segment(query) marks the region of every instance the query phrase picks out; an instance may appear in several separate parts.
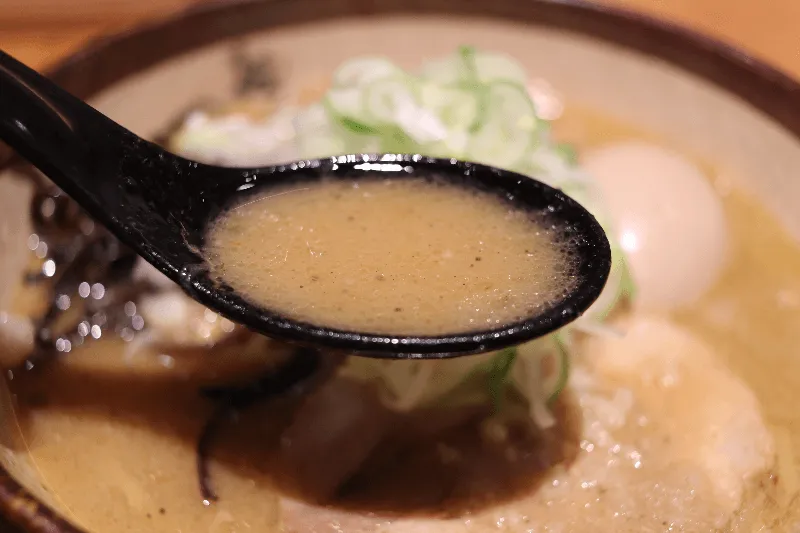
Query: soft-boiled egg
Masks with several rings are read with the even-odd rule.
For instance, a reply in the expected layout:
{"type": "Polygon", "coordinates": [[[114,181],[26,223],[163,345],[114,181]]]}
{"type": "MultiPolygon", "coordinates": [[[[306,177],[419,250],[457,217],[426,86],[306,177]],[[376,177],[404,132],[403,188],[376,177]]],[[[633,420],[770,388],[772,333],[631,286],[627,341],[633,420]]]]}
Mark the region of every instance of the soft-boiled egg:
{"type": "Polygon", "coordinates": [[[587,151],[582,159],[582,166],[597,182],[601,195],[614,223],[615,238],[623,250],[637,286],[636,305],[646,308],[668,310],[690,304],[710,288],[718,277],[725,262],[728,245],[728,233],[722,205],[712,186],[695,165],[677,153],[648,143],[631,141],[615,143],[587,151]]]}

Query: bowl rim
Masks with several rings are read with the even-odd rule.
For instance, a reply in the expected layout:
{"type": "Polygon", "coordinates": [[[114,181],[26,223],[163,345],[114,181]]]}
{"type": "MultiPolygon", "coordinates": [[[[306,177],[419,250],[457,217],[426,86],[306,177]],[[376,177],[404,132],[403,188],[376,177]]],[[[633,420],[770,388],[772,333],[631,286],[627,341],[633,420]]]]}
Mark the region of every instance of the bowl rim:
{"type": "MultiPolygon", "coordinates": [[[[328,0],[322,3],[311,0],[207,0],[169,16],[144,23],[118,33],[93,39],[46,71],[52,79],[81,98],[88,98],[109,86],[162,61],[215,42],[273,28],[335,19],[406,14],[472,16],[554,28],[582,35],[655,57],[707,81],[736,96],[800,139],[800,83],[782,71],[742,50],[693,29],[633,10],[580,0],[511,0],[488,2],[481,0],[328,0]],[[147,42],[158,43],[158,47],[141,47],[147,42]],[[85,75],[88,70],[94,74],[91,78],[85,75]],[[121,55],[130,61],[119,61],[121,55]]],[[[0,515],[29,533],[86,533],[39,500],[0,465],[0,515]]]]}

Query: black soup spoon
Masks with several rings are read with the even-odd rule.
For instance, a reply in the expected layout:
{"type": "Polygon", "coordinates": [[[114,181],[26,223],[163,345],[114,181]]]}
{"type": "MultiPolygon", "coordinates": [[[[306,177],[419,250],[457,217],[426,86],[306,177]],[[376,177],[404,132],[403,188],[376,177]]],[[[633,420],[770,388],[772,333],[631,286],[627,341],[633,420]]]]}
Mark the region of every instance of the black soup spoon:
{"type": "Polygon", "coordinates": [[[182,288],[192,298],[232,320],[271,337],[376,357],[399,358],[441,358],[495,350],[548,334],[575,319],[593,303],[605,285],[611,265],[610,246],[600,225],[590,213],[562,192],[528,177],[483,165],[411,155],[347,155],[255,169],[215,167],[184,159],[142,139],[0,50],[0,138],[39,169],[117,237],[182,288]],[[553,222],[569,231],[575,245],[577,284],[560,301],[510,325],[481,331],[433,336],[386,335],[334,329],[295,320],[251,303],[210,276],[201,253],[206,227],[226,208],[240,203],[244,196],[271,187],[326,178],[350,179],[377,175],[390,179],[434,176],[465,186],[491,192],[525,209],[550,211],[553,222]]]}

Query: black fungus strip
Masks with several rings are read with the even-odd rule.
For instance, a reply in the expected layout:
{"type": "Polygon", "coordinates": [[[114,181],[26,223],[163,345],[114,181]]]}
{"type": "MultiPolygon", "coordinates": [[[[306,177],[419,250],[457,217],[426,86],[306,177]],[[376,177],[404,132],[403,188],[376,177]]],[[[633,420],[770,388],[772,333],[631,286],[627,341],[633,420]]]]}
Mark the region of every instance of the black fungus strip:
{"type": "Polygon", "coordinates": [[[36,189],[31,205],[31,221],[40,246],[46,247],[45,259],[55,262],[55,274],[48,276],[41,272],[26,274],[25,282],[44,286],[48,291],[49,304],[43,314],[34,320],[37,332],[33,354],[28,358],[28,369],[57,355],[56,340],[61,338],[77,346],[90,337],[76,332],[80,323],[86,321],[92,326],[96,325],[103,330],[121,330],[130,324],[130,318],[124,314],[124,304],[129,301],[137,302],[140,295],[156,289],[149,284],[131,282],[131,274],[138,256],[123,245],[102,227],[94,224],[78,205],[35,171],[24,169],[24,173],[32,180],[36,189]],[[100,297],[82,297],[77,293],[81,283],[102,284],[104,294],[100,297]],[[59,297],[69,297],[67,308],[58,305],[59,297]],[[64,323],[65,316],[70,317],[70,322],[64,323]]]}
{"type": "Polygon", "coordinates": [[[230,59],[236,71],[238,81],[236,92],[240,98],[252,93],[272,94],[276,91],[280,83],[277,73],[277,66],[271,56],[263,55],[251,56],[240,48],[235,51],[230,59]]]}
{"type": "Polygon", "coordinates": [[[218,500],[218,496],[213,488],[209,468],[209,464],[210,448],[213,440],[219,432],[224,421],[231,415],[232,409],[227,405],[222,404],[217,406],[214,412],[206,423],[202,429],[197,442],[196,453],[196,464],[198,480],[201,496],[204,504],[207,505],[218,500]]]}
{"type": "Polygon", "coordinates": [[[290,393],[301,393],[305,391],[306,386],[322,367],[322,356],[315,350],[307,348],[299,348],[288,361],[276,369],[272,369],[266,374],[250,384],[238,387],[217,387],[201,389],[201,394],[217,403],[216,409],[203,428],[197,441],[196,456],[196,463],[200,492],[205,506],[219,499],[213,488],[209,471],[209,460],[211,444],[225,422],[236,412],[247,408],[257,403],[290,393]]]}

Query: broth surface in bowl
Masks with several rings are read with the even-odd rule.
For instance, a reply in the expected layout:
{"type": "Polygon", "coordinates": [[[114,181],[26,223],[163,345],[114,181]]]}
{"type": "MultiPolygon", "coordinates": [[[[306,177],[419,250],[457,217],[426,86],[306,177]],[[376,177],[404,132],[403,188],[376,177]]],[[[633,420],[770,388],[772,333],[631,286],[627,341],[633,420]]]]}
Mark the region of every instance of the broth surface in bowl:
{"type": "Polygon", "coordinates": [[[366,179],[356,180],[332,180],[272,190],[231,209],[214,222],[207,236],[205,252],[213,274],[253,302],[299,320],[340,329],[389,334],[426,334],[459,333],[503,326],[532,315],[568,293],[573,283],[568,243],[558,228],[546,223],[544,215],[526,212],[489,193],[469,190],[456,185],[422,179],[366,179]]]}

